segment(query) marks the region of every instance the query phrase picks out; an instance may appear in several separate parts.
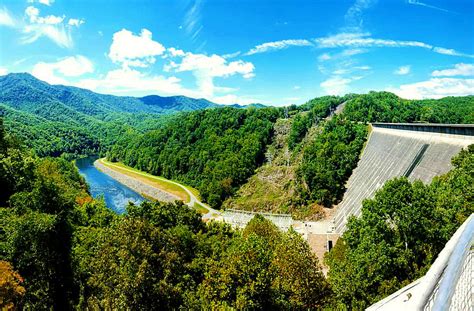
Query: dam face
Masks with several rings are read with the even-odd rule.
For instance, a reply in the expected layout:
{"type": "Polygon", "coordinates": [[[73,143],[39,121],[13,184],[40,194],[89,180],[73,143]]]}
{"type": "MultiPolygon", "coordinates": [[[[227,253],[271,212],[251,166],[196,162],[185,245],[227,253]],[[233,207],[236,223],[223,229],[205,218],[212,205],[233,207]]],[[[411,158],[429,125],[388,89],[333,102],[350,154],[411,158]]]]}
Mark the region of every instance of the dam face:
{"type": "Polygon", "coordinates": [[[463,149],[474,142],[474,125],[424,124],[373,123],[371,132],[366,146],[357,167],[353,172],[346,185],[347,189],[343,199],[338,206],[333,220],[336,232],[342,234],[345,230],[348,218],[350,215],[360,216],[363,200],[374,196],[376,191],[382,187],[386,181],[398,177],[406,176],[410,181],[419,180],[427,184],[436,176],[446,173],[452,168],[451,159],[463,149]]]}

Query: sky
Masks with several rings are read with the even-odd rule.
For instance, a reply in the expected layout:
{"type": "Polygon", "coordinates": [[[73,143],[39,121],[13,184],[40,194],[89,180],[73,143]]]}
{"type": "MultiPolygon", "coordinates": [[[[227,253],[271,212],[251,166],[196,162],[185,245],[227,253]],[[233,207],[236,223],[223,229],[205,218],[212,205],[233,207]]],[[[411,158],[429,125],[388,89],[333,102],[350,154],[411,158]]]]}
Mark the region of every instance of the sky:
{"type": "Polygon", "coordinates": [[[182,95],[197,98],[205,98],[220,104],[239,104],[260,103],[277,106],[303,103],[312,98],[325,95],[343,95],[347,93],[365,93],[372,90],[393,92],[403,98],[436,98],[474,94],[474,0],[315,0],[308,1],[222,0],[127,1],[119,0],[1,0],[0,5],[0,75],[16,72],[28,72],[49,83],[76,86],[107,94],[138,96],[154,94],[163,96],[182,95]]]}

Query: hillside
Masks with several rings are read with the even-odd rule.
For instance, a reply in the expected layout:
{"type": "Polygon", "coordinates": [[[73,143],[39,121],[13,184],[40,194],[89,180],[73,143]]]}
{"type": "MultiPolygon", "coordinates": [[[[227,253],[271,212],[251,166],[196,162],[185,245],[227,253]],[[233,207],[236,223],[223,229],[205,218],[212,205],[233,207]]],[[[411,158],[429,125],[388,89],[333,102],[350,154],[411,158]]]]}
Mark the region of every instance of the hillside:
{"type": "Polygon", "coordinates": [[[170,117],[163,117],[178,112],[218,107],[218,105],[203,99],[194,99],[183,96],[162,97],[154,95],[140,98],[115,96],[99,94],[85,89],[60,85],[51,85],[38,79],[26,73],[13,73],[0,77],[0,114],[4,116],[6,128],[27,146],[33,148],[40,156],[68,154],[92,154],[97,153],[115,142],[117,138],[130,131],[145,131],[158,128],[170,117]]]}
{"type": "Polygon", "coordinates": [[[195,99],[183,96],[162,97],[155,95],[147,96],[139,98],[135,97],[106,95],[95,93],[89,90],[75,87],[59,85],[52,85],[37,79],[29,74],[25,73],[13,73],[0,77],[0,85],[2,92],[0,95],[0,102],[15,109],[41,114],[47,108],[52,104],[59,109],[69,109],[76,113],[80,113],[101,118],[107,114],[116,113],[168,113],[193,110],[215,107],[218,105],[204,99],[195,99]]]}

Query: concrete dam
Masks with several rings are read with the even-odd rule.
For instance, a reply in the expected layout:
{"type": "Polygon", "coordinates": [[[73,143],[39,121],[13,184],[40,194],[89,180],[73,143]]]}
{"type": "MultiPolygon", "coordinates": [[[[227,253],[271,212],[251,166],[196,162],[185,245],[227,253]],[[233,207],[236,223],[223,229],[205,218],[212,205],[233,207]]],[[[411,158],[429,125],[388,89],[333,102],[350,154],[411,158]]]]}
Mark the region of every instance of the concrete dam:
{"type": "Polygon", "coordinates": [[[347,189],[342,201],[338,206],[333,221],[337,233],[342,234],[345,230],[348,218],[352,215],[360,216],[363,200],[374,196],[376,191],[382,187],[386,181],[398,177],[406,176],[410,181],[419,180],[427,184],[436,176],[446,173],[452,168],[451,159],[463,149],[474,142],[474,125],[423,124],[372,123],[368,140],[357,167],[353,172],[346,185],[347,189]]]}

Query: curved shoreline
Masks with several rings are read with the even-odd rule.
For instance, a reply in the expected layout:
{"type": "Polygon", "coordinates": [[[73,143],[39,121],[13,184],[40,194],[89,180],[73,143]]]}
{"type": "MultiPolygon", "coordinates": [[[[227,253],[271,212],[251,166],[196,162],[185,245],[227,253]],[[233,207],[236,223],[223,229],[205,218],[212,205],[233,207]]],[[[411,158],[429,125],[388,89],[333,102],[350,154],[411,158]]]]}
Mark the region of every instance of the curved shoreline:
{"type": "Polygon", "coordinates": [[[124,185],[140,193],[159,201],[172,202],[177,200],[182,201],[191,208],[197,208],[196,204],[207,211],[202,214],[203,219],[221,219],[222,212],[214,209],[199,200],[193,192],[185,186],[177,182],[169,180],[130,168],[120,166],[110,163],[103,158],[94,161],[95,167],[124,185]],[[140,175],[144,177],[165,181],[168,183],[175,185],[181,188],[189,197],[187,202],[176,195],[168,192],[157,187],[141,181],[120,171],[121,170],[126,171],[136,175],[140,175]],[[118,169],[114,171],[113,166],[118,169]]]}
{"type": "Polygon", "coordinates": [[[102,163],[98,160],[94,161],[94,166],[99,170],[131,189],[143,195],[159,201],[168,202],[181,201],[181,198],[173,194],[169,193],[157,188],[135,179],[131,177],[116,171],[108,167],[102,163]]]}

